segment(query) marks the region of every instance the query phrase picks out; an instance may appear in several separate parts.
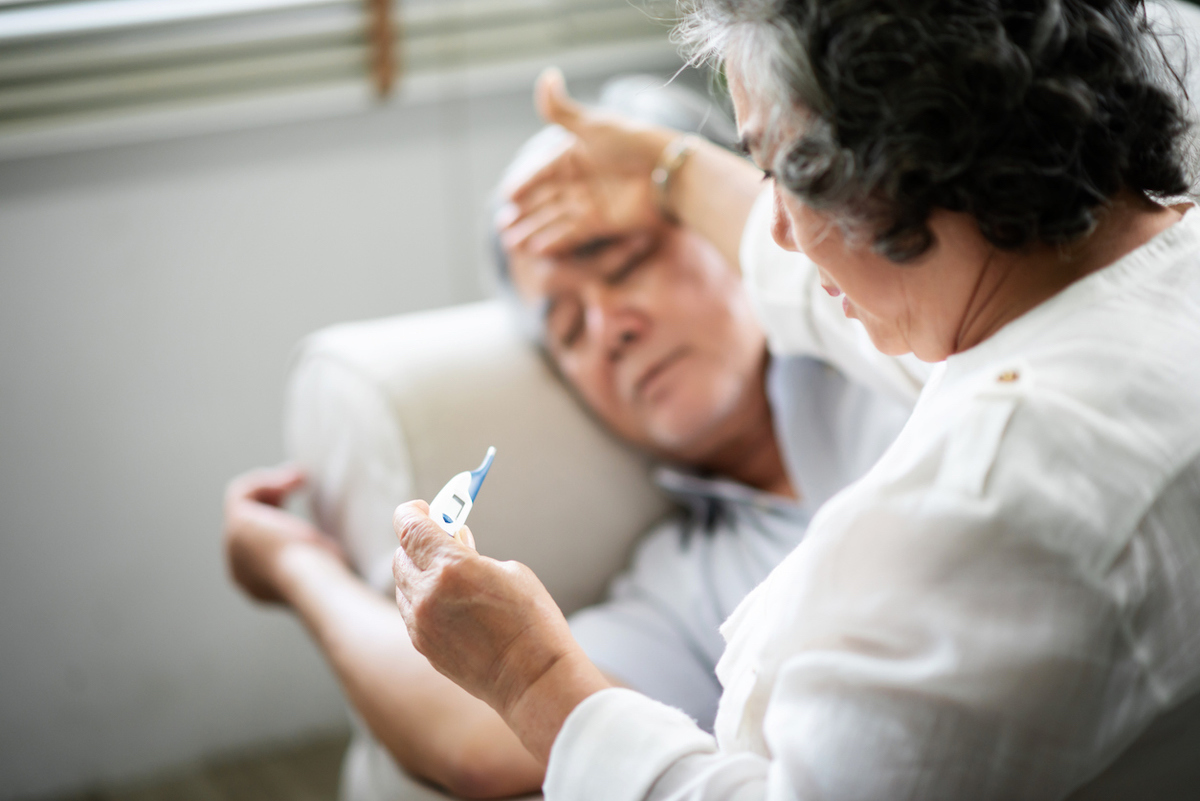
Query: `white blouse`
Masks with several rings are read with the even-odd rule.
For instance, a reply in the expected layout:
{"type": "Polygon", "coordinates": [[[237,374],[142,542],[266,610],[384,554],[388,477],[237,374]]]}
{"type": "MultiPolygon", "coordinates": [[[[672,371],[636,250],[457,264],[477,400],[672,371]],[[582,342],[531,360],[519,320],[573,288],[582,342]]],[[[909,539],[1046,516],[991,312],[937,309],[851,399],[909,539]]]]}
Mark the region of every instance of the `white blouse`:
{"type": "Polygon", "coordinates": [[[929,370],[911,359],[883,358],[819,285],[814,266],[769,241],[769,200],[760,199],[747,225],[742,254],[746,280],[777,352],[805,352],[831,360],[843,371],[903,395],[924,386],[911,420],[877,466],[819,510],[803,543],[740,605],[722,629],[729,646],[716,669],[724,689],[712,738],[678,712],[622,688],[596,693],[571,712],[553,747],[544,788],[548,799],[924,799],[1196,798],[1200,784],[1200,665],[1200,212],[1195,211],[1135,252],[1074,284],[978,345],[929,370]]]}

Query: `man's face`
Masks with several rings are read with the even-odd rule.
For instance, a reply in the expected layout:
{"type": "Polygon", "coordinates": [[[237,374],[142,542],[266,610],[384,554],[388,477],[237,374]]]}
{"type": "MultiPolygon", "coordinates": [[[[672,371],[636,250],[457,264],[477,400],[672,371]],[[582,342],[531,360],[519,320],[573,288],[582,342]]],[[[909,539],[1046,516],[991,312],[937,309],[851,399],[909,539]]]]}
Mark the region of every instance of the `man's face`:
{"type": "Polygon", "coordinates": [[[754,408],[763,391],[765,341],[734,271],[705,239],[673,226],[659,225],[616,238],[598,241],[567,256],[551,257],[510,253],[511,278],[523,303],[541,313],[546,346],[563,375],[598,416],[618,434],[637,445],[678,461],[698,460],[738,423],[737,417],[754,408]]]}

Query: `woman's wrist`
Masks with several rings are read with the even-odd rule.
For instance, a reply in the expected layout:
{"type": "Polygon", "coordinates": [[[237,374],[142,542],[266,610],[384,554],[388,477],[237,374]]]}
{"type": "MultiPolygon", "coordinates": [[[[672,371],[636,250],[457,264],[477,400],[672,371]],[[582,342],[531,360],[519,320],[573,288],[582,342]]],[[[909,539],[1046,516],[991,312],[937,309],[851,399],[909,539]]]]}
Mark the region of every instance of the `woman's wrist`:
{"type": "Polygon", "coordinates": [[[683,167],[689,157],[699,145],[700,137],[694,134],[679,134],[662,149],[655,165],[650,174],[651,182],[654,188],[654,198],[659,214],[670,223],[678,224],[680,219],[671,199],[671,190],[677,174],[683,167]]]}
{"type": "Polygon", "coordinates": [[[636,133],[636,144],[630,154],[630,165],[638,164],[640,169],[649,179],[650,174],[661,160],[664,152],[671,144],[685,134],[679,130],[660,126],[638,126],[634,129],[636,133]]]}
{"type": "Polygon", "coordinates": [[[612,685],[582,651],[576,648],[555,661],[553,665],[527,687],[521,695],[503,715],[507,724],[518,736],[527,749],[543,764],[547,763],[551,747],[567,717],[587,697],[612,685]]]}

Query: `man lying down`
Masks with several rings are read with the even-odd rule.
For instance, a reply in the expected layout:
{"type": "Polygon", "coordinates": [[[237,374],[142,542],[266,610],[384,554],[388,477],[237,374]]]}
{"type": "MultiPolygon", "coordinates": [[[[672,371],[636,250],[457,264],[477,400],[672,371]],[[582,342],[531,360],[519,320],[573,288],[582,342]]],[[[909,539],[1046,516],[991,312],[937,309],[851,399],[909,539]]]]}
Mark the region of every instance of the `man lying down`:
{"type": "MultiPolygon", "coordinates": [[[[575,614],[571,630],[591,659],[615,681],[680,708],[710,729],[721,690],[713,669],[725,645],[717,629],[735,607],[803,538],[809,517],[823,501],[865,472],[899,433],[910,406],[849,383],[831,368],[807,358],[769,361],[763,333],[736,276],[713,245],[655,215],[629,234],[594,241],[571,253],[535,259],[522,249],[498,252],[509,293],[531,318],[547,358],[580,401],[615,434],[662,460],[657,481],[679,504],[679,512],[645,534],[628,571],[613,582],[608,601],[575,614]]],[[[301,618],[331,664],[369,733],[356,734],[343,769],[342,801],[387,801],[445,797],[427,782],[460,797],[500,797],[538,790],[544,770],[491,709],[441,676],[413,649],[394,601],[354,573],[334,540],[278,507],[304,480],[295,468],[248,472],[231,482],[226,498],[225,545],[232,578],[259,601],[286,604],[301,618]]],[[[706,100],[683,89],[632,78],[609,83],[600,103],[652,123],[693,130],[721,131],[706,100]]],[[[535,169],[557,153],[568,133],[546,128],[522,148],[509,171],[510,177],[535,169]]],[[[390,564],[391,546],[379,559],[390,564]]]]}

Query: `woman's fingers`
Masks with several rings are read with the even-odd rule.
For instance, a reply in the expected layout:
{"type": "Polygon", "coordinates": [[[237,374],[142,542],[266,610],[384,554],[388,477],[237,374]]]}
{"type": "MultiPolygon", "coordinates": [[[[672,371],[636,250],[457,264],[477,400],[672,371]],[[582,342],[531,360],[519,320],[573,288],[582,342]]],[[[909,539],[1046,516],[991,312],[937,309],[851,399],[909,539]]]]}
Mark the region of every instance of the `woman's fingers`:
{"type": "Polygon", "coordinates": [[[392,567],[393,575],[396,585],[396,599],[397,605],[407,625],[411,631],[413,623],[413,615],[412,604],[409,597],[412,592],[412,581],[420,572],[411,561],[403,548],[397,548],[394,554],[392,567]]]}
{"type": "Polygon", "coordinates": [[[562,186],[539,207],[529,209],[501,230],[500,238],[505,249],[511,252],[523,249],[535,255],[563,255],[593,240],[618,234],[620,229],[603,211],[596,197],[596,189],[582,182],[573,182],[562,186]]]}
{"type": "Polygon", "coordinates": [[[564,77],[559,67],[547,67],[538,77],[535,87],[535,104],[539,113],[546,122],[560,125],[570,131],[576,132],[586,117],[586,108],[568,95],[564,77]]]}
{"type": "MultiPolygon", "coordinates": [[[[518,733],[525,743],[536,725],[539,732],[534,742],[543,758],[562,720],[543,722],[542,700],[525,701],[528,691],[556,665],[586,663],[557,605],[529,569],[516,563],[499,563],[475,553],[473,534],[465,526],[451,539],[429,518],[426,504],[415,502],[399,506],[393,518],[401,546],[394,554],[392,567],[396,583],[396,602],[414,646],[437,670],[504,715],[515,710],[534,708],[534,712],[517,720],[527,731],[518,733]]],[[[564,714],[586,695],[606,685],[594,669],[597,679],[581,689],[572,685],[576,696],[563,705],[564,714]]]]}
{"type": "Polygon", "coordinates": [[[581,206],[580,199],[590,191],[585,182],[574,180],[555,180],[539,185],[530,187],[521,200],[506,202],[497,212],[494,222],[506,245],[513,246],[526,238],[531,227],[535,230],[539,222],[549,214],[575,213],[581,206]]]}
{"type": "MultiPolygon", "coordinates": [[[[410,603],[398,583],[395,592],[395,598],[397,606],[408,629],[411,631],[413,622],[412,607],[410,603]]],[[[394,575],[397,569],[394,562],[393,569],[394,575]]],[[[401,548],[396,550],[402,554],[401,548]]]]}
{"type": "MultiPolygon", "coordinates": [[[[562,222],[571,212],[561,204],[557,204],[539,209],[524,217],[519,221],[503,231],[500,235],[501,242],[506,250],[510,252],[527,248],[529,241],[546,229],[562,222]]],[[[540,251],[535,250],[532,252],[540,254],[540,251]]]]}
{"type": "Polygon", "coordinates": [[[456,535],[456,539],[461,543],[472,550],[477,551],[473,535],[469,528],[464,525],[456,535]]]}
{"type": "Polygon", "coordinates": [[[528,213],[561,203],[563,199],[579,182],[567,179],[557,179],[552,181],[533,186],[529,190],[518,204],[518,208],[528,213]]]}
{"type": "Polygon", "coordinates": [[[528,172],[521,173],[513,176],[500,187],[500,194],[513,204],[525,210],[537,205],[544,192],[552,192],[565,183],[578,180],[584,171],[580,163],[580,156],[577,143],[572,142],[560,152],[549,157],[546,162],[528,172]]]}
{"type": "Polygon", "coordinates": [[[429,516],[429,506],[423,501],[413,501],[398,506],[394,513],[393,524],[400,546],[407,558],[417,570],[427,570],[433,566],[439,555],[463,547],[450,536],[429,516]]]}

